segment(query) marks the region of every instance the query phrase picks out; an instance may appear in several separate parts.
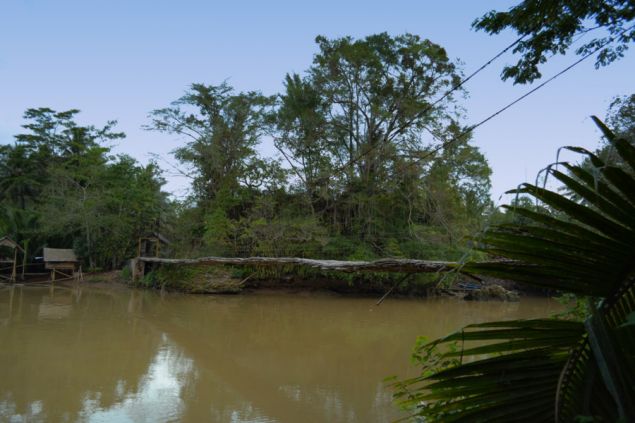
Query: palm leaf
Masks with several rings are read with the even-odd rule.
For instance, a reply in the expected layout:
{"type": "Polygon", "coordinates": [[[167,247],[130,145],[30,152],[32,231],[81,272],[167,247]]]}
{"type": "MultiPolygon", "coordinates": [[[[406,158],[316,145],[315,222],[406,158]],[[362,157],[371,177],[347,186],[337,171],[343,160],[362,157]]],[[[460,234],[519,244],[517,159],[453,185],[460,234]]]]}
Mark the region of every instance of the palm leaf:
{"type": "Polygon", "coordinates": [[[584,333],[584,325],[580,322],[546,319],[534,320],[522,320],[471,325],[462,330],[423,347],[419,354],[427,357],[432,349],[437,349],[460,342],[463,348],[446,350],[436,362],[459,358],[461,364],[436,371],[431,376],[409,379],[400,384],[402,405],[416,407],[419,415],[431,421],[516,421],[521,410],[532,418],[525,421],[553,420],[555,413],[554,407],[528,406],[527,397],[548,399],[552,402],[555,397],[560,373],[568,358],[568,352],[575,347],[584,333]],[[421,406],[430,401],[435,401],[432,406],[421,406]],[[485,353],[489,357],[480,360],[485,353]]]}
{"type": "MultiPolygon", "coordinates": [[[[564,164],[570,175],[551,169],[550,174],[557,178],[568,190],[579,197],[578,201],[571,200],[558,193],[529,184],[511,192],[530,195],[542,201],[546,210],[532,210],[525,208],[513,208],[513,212],[521,215],[533,222],[529,225],[515,228],[505,225],[492,228],[481,239],[480,249],[491,254],[518,262],[523,268],[508,262],[490,264],[470,263],[463,268],[467,272],[506,278],[539,286],[591,296],[610,297],[619,287],[635,266],[635,178],[616,166],[607,165],[591,153],[586,152],[597,166],[592,173],[578,165],[564,164]]],[[[609,136],[609,141],[619,145],[618,154],[631,158],[635,157],[635,149],[626,141],[609,136]]],[[[569,148],[580,152],[585,150],[569,148]]]]}
{"type": "Polygon", "coordinates": [[[497,261],[467,263],[460,269],[466,273],[486,275],[594,298],[595,308],[585,323],[550,319],[488,323],[469,326],[458,332],[418,348],[415,355],[423,367],[422,376],[395,383],[397,401],[427,422],[496,421],[573,421],[579,416],[588,416],[605,421],[635,419],[635,325],[624,324],[635,309],[635,160],[635,147],[625,140],[617,138],[598,119],[594,119],[607,139],[615,148],[624,165],[608,164],[589,151],[574,146],[567,149],[587,156],[591,167],[561,162],[566,173],[551,167],[547,172],[559,181],[571,197],[528,183],[511,192],[532,196],[543,204],[540,208],[508,208],[531,222],[520,225],[505,224],[493,227],[476,240],[478,249],[497,257],[497,261]]]}

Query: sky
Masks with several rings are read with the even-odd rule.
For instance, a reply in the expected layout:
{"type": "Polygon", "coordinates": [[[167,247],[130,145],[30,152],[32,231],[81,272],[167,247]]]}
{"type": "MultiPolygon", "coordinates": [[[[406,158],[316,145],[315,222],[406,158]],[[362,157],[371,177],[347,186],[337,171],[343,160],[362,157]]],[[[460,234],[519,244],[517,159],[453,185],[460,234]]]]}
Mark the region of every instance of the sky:
{"type": "MultiPolygon", "coordinates": [[[[161,108],[180,97],[192,83],[218,84],[226,80],[238,90],[258,90],[268,95],[281,92],[285,73],[306,71],[317,49],[314,40],[318,34],[331,38],[349,35],[358,38],[383,31],[395,36],[410,31],[445,47],[450,57],[461,61],[465,74],[471,73],[517,38],[512,31],[493,36],[471,30],[471,22],[491,9],[506,10],[518,1],[404,1],[289,1],[99,0],[0,0],[0,143],[13,143],[13,135],[20,133],[26,108],[49,107],[59,111],[80,108],[79,123],[100,126],[113,119],[118,121],[117,129],[128,135],[113,148],[115,152],[129,154],[145,164],[156,154],[166,171],[167,187],[178,198],[187,192],[188,181],[171,170],[171,151],[185,143],[184,138],[142,130],[151,110],[161,108]]],[[[533,182],[538,171],[556,160],[556,150],[564,144],[596,148],[601,137],[588,116],[604,116],[613,96],[635,93],[635,54],[628,54],[623,60],[596,71],[591,58],[475,131],[472,142],[483,151],[492,169],[492,197],[497,204],[510,199],[500,195],[523,182],[533,182]]],[[[467,112],[467,123],[477,122],[532,88],[500,80],[502,66],[516,62],[508,53],[465,85],[470,96],[461,102],[467,112]]],[[[546,79],[577,59],[573,54],[555,57],[542,70],[546,79]]],[[[259,147],[263,155],[276,154],[267,140],[259,147]]]]}

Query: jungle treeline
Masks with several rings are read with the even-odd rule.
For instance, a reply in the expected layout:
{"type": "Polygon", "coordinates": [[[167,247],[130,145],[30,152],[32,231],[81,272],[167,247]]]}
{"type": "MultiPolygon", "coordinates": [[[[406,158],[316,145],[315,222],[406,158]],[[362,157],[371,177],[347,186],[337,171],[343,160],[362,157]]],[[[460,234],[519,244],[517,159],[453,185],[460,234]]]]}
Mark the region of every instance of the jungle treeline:
{"type": "Polygon", "coordinates": [[[113,144],[127,142],[112,121],[103,126],[82,126],[76,122],[78,110],[56,111],[42,106],[25,111],[23,131],[0,149],[1,231],[26,247],[29,255],[38,255],[44,246],[73,248],[89,268],[117,268],[136,253],[138,237],[157,231],[172,241],[171,252],[174,256],[227,255],[293,256],[319,258],[368,259],[377,257],[458,258],[464,245],[463,236],[476,230],[491,207],[489,196],[491,171],[484,157],[466,135],[448,149],[432,151],[439,141],[458,135],[463,129],[464,112],[459,100],[466,92],[454,88],[461,79],[461,70],[441,46],[410,34],[392,37],[384,33],[357,40],[347,37],[337,39],[317,38],[318,51],[310,68],[302,74],[286,74],[282,93],[238,92],[225,82],[218,85],[192,84],[183,96],[166,107],[151,111],[145,130],[166,132],[187,141],[173,152],[180,171],[192,182],[188,197],[176,200],[162,190],[165,181],[158,163],[141,164],[130,156],[112,154],[113,144]],[[258,146],[265,141],[275,146],[277,157],[264,157],[258,146]]]}
{"type": "Polygon", "coordinates": [[[74,249],[88,269],[117,269],[136,254],[137,238],[157,231],[172,241],[169,252],[173,257],[220,256],[289,256],[330,259],[370,259],[384,257],[458,260],[467,250],[466,236],[476,233],[487,221],[506,218],[495,210],[490,199],[490,167],[466,130],[466,113],[460,101],[467,93],[460,86],[462,70],[440,45],[411,34],[392,36],[382,33],[360,39],[316,37],[317,50],[311,66],[301,74],[286,74],[281,94],[265,95],[257,91],[239,92],[225,82],[218,85],[192,84],[179,100],[150,112],[145,130],[167,133],[185,141],[173,153],[178,169],[191,183],[188,197],[177,199],[164,191],[163,171],[155,161],[144,165],[129,156],[112,154],[114,144],[127,142],[113,120],[102,126],[82,126],[76,122],[78,110],[56,111],[46,107],[28,109],[24,114],[23,130],[12,142],[0,146],[0,235],[8,235],[26,248],[30,257],[39,255],[44,246],[74,249]],[[263,155],[260,144],[274,145],[276,155],[263,155]],[[446,140],[455,140],[444,148],[436,148],[446,140]]]}

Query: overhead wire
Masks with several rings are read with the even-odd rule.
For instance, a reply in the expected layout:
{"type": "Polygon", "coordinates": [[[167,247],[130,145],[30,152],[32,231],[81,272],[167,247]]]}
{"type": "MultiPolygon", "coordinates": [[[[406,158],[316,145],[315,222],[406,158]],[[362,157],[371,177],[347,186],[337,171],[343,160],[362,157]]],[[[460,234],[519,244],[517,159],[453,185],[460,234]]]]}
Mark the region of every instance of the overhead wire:
{"type": "MultiPolygon", "coordinates": [[[[435,139],[441,143],[441,144],[418,158],[412,162],[416,164],[432,156],[441,150],[446,148],[462,139],[473,131],[496,117],[572,69],[612,43],[618,37],[635,27],[634,25],[625,29],[618,34],[605,40],[594,49],[584,55],[579,59],[551,77],[483,119],[475,124],[469,126],[458,135],[448,140],[443,140],[431,129],[426,126],[423,127],[435,139]]],[[[517,39],[463,80],[454,86],[422,112],[418,114],[420,116],[428,112],[436,105],[462,86],[522,40],[525,36],[523,35],[517,39]]],[[[366,156],[379,147],[378,144],[360,154],[336,170],[335,174],[339,173],[366,156]]]]}
{"type": "MultiPolygon", "coordinates": [[[[499,115],[561,76],[566,73],[610,44],[615,41],[615,37],[610,37],[605,42],[600,44],[596,48],[582,56],[582,57],[557,73],[522,95],[512,101],[480,121],[468,127],[458,135],[449,140],[444,141],[438,146],[424,155],[417,158],[413,163],[417,163],[435,154],[439,151],[448,147],[452,144],[458,141],[476,129],[499,115]]],[[[626,29],[616,36],[616,37],[635,27],[635,25],[626,29]]]]}
{"type": "MultiPolygon", "coordinates": [[[[430,104],[421,111],[416,114],[414,118],[420,117],[433,110],[434,107],[444,100],[454,92],[465,85],[469,81],[485,69],[508,51],[517,45],[526,36],[523,35],[507,46],[474,71],[469,75],[454,85],[439,98],[430,104]]],[[[364,151],[341,166],[334,171],[334,174],[338,174],[347,169],[351,165],[357,162],[379,147],[379,145],[375,145],[369,149],[364,151]]],[[[430,128],[426,127],[425,128],[436,140],[437,137],[430,128]]]]}

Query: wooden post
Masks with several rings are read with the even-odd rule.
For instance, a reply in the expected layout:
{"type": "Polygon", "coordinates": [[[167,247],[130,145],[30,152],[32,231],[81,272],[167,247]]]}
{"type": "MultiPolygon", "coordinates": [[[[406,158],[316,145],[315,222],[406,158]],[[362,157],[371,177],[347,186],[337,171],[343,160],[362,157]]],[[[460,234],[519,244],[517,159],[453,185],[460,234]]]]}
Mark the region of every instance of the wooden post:
{"type": "Polygon", "coordinates": [[[18,247],[14,248],[14,255],[12,271],[11,281],[14,282],[16,281],[17,273],[17,267],[16,269],[17,261],[17,248],[18,247]]]}
{"type": "Polygon", "coordinates": [[[22,314],[23,295],[23,289],[21,286],[20,289],[19,301],[18,308],[18,316],[21,316],[22,314]]]}
{"type": "Polygon", "coordinates": [[[137,267],[137,259],[135,258],[131,258],[129,264],[131,272],[132,281],[135,282],[136,282],[137,278],[136,265],[137,267]]]}
{"type": "Polygon", "coordinates": [[[145,263],[142,261],[136,258],[130,260],[130,262],[132,277],[133,282],[135,282],[144,277],[145,267],[145,263]]]}
{"type": "Polygon", "coordinates": [[[54,284],[55,280],[55,269],[52,269],[51,274],[51,280],[54,284]]]}
{"type": "Polygon", "coordinates": [[[15,286],[10,286],[9,291],[10,289],[9,308],[9,319],[11,319],[13,312],[13,302],[15,286]]]}
{"type": "Polygon", "coordinates": [[[27,262],[27,258],[28,240],[24,241],[23,257],[22,264],[22,271],[21,280],[24,280],[27,262]]]}

